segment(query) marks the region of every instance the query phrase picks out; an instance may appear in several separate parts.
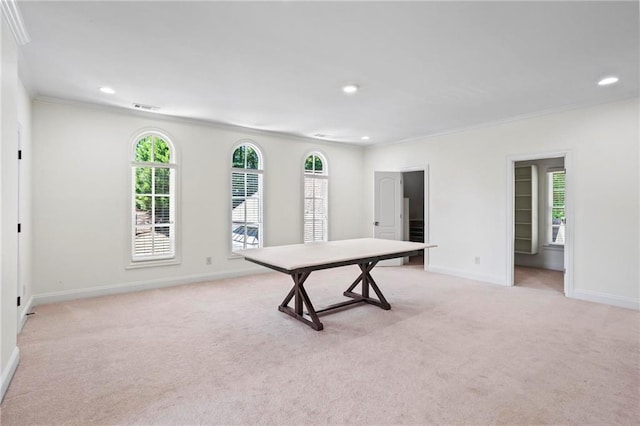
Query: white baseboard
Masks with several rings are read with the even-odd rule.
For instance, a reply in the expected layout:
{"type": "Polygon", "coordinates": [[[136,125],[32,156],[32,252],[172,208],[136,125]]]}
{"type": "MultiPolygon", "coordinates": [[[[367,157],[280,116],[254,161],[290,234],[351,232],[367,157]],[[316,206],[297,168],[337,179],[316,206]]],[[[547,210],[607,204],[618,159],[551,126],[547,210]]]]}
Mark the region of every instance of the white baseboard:
{"type": "Polygon", "coordinates": [[[31,310],[33,306],[34,301],[34,297],[32,296],[31,296],[20,314],[19,322],[18,327],[18,332],[19,334],[22,330],[27,320],[27,315],[31,310]]]}
{"type": "Polygon", "coordinates": [[[430,265],[425,268],[426,271],[459,277],[488,283],[502,285],[506,285],[504,277],[475,273],[457,269],[430,265]]]}
{"type": "Polygon", "coordinates": [[[219,272],[210,274],[206,274],[169,278],[142,281],[72,290],[39,294],[33,296],[33,306],[50,303],[54,303],[78,299],[125,293],[173,286],[187,284],[217,280],[261,273],[270,272],[270,270],[262,267],[250,268],[252,269],[219,272]]]}
{"type": "MultiPolygon", "coordinates": [[[[572,293],[567,295],[568,298],[576,299],[615,306],[636,310],[640,310],[640,300],[636,299],[619,296],[587,290],[574,289],[572,293]]],[[[430,272],[445,274],[478,281],[501,285],[507,285],[502,277],[471,273],[464,271],[451,268],[433,266],[429,266],[425,269],[430,272]]]]}
{"type": "Polygon", "coordinates": [[[19,361],[19,348],[16,346],[13,351],[10,358],[9,362],[6,367],[2,372],[0,379],[0,402],[2,402],[11,381],[14,375],[18,365],[19,361]]]}
{"type": "Polygon", "coordinates": [[[568,297],[581,300],[605,304],[636,310],[640,310],[640,300],[636,299],[613,295],[593,291],[578,289],[574,289],[571,295],[568,295],[568,297]]]}

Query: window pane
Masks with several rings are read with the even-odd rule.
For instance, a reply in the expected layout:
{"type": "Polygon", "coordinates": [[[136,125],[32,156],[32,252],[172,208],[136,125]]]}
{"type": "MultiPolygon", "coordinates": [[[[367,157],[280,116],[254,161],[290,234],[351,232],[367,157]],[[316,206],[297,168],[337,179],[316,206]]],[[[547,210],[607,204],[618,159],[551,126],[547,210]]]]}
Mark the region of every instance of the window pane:
{"type": "Polygon", "coordinates": [[[154,210],[155,214],[155,224],[163,224],[170,223],[171,221],[170,201],[170,197],[166,196],[159,196],[155,198],[155,206],[154,210]]]}
{"type": "Polygon", "coordinates": [[[232,239],[234,248],[244,248],[244,244],[246,228],[244,224],[240,224],[234,223],[232,227],[232,239]]]}
{"type": "Polygon", "coordinates": [[[140,162],[147,162],[151,161],[152,136],[146,136],[138,141],[136,146],[135,161],[140,162]]]}
{"type": "Polygon", "coordinates": [[[326,196],[327,180],[325,179],[313,179],[314,183],[314,193],[316,197],[320,197],[324,198],[326,196]]]}
{"type": "Polygon", "coordinates": [[[245,168],[250,169],[259,169],[259,160],[257,152],[250,146],[246,146],[246,164],[245,168]]]}
{"type": "Polygon", "coordinates": [[[136,224],[140,224],[151,223],[152,196],[136,196],[136,224]]]}
{"type": "Polygon", "coordinates": [[[552,208],[552,218],[555,220],[559,220],[564,218],[564,208],[562,207],[556,207],[552,208]]]}
{"type": "Polygon", "coordinates": [[[314,182],[316,179],[305,177],[304,182],[304,197],[306,198],[310,198],[314,196],[314,182]]]}
{"type": "Polygon", "coordinates": [[[314,199],[310,198],[304,200],[304,218],[305,222],[308,220],[312,220],[313,218],[314,206],[314,199]]]}
{"type": "Polygon", "coordinates": [[[313,155],[311,155],[307,157],[305,161],[305,171],[312,172],[313,170],[313,155]]]}
{"type": "Polygon", "coordinates": [[[154,254],[159,255],[166,255],[173,254],[172,246],[173,246],[172,239],[173,241],[172,228],[169,226],[160,226],[155,228],[155,231],[153,235],[154,241],[154,254]]]}
{"type": "Polygon", "coordinates": [[[171,169],[167,168],[154,168],[155,178],[155,194],[161,194],[166,195],[170,194],[170,183],[171,169]]]}
{"type": "Polygon", "coordinates": [[[552,242],[556,244],[564,244],[565,241],[564,236],[564,224],[560,224],[562,225],[552,227],[552,242]]]}
{"type": "Polygon", "coordinates": [[[234,151],[232,158],[232,167],[237,168],[245,168],[245,147],[244,145],[239,147],[234,151]]]}
{"type": "Polygon", "coordinates": [[[152,168],[146,167],[139,167],[135,169],[135,194],[151,194],[152,168]]]}
{"type": "Polygon", "coordinates": [[[305,220],[304,225],[304,242],[309,242],[313,241],[313,222],[310,220],[305,220]]]}
{"type": "Polygon", "coordinates": [[[550,218],[550,236],[552,244],[564,244],[564,233],[565,211],[564,205],[565,201],[565,171],[549,172],[550,180],[549,190],[550,194],[549,202],[550,218]]]}
{"type": "Polygon", "coordinates": [[[239,212],[237,213],[242,215],[241,217],[243,221],[244,219],[244,197],[232,197],[233,221],[234,220],[236,220],[236,209],[239,212]]]}
{"type": "Polygon", "coordinates": [[[245,204],[246,222],[255,223],[260,222],[260,200],[258,196],[254,196],[245,200],[245,204]]]}
{"type": "Polygon", "coordinates": [[[259,191],[259,175],[251,173],[246,174],[246,196],[249,197],[253,196],[255,194],[259,191]]]}
{"type": "Polygon", "coordinates": [[[257,226],[247,226],[246,239],[246,248],[258,248],[259,246],[259,227],[257,226]]]}
{"type": "Polygon", "coordinates": [[[134,243],[134,256],[149,256],[153,254],[153,235],[152,228],[136,228],[136,233],[134,243]]]}
{"type": "Polygon", "coordinates": [[[324,239],[324,221],[320,220],[316,220],[314,221],[313,222],[314,228],[313,235],[314,241],[323,241],[324,239]]]}
{"type": "Polygon", "coordinates": [[[315,172],[319,174],[322,174],[323,166],[321,158],[317,156],[313,156],[315,157],[315,172]]]}
{"type": "Polygon", "coordinates": [[[244,197],[246,194],[245,177],[245,173],[235,173],[235,171],[232,175],[232,197],[244,197]]]}
{"type": "Polygon", "coordinates": [[[324,204],[324,199],[320,198],[316,198],[315,200],[313,213],[316,219],[322,219],[324,216],[325,209],[324,204]]]}
{"type": "Polygon", "coordinates": [[[232,248],[236,250],[248,248],[255,248],[259,247],[259,238],[260,236],[259,225],[248,225],[236,223],[233,223],[232,228],[232,248]]]}
{"type": "Polygon", "coordinates": [[[170,151],[167,142],[160,138],[155,137],[154,140],[154,154],[153,161],[157,163],[170,163],[170,151]]]}

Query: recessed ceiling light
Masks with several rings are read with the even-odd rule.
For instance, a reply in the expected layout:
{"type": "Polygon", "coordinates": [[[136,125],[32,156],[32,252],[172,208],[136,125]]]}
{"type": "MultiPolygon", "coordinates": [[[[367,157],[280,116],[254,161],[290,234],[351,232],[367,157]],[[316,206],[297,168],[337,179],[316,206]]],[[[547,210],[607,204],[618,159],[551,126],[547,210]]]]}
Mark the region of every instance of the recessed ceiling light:
{"type": "Polygon", "coordinates": [[[600,80],[598,83],[599,86],[604,86],[614,84],[618,82],[619,80],[619,78],[615,76],[608,76],[610,77],[606,77],[600,80]]]}
{"type": "Polygon", "coordinates": [[[342,89],[344,93],[348,94],[352,94],[356,93],[359,89],[359,86],[355,84],[351,84],[347,85],[344,85],[342,89]]]}
{"type": "Polygon", "coordinates": [[[361,139],[365,141],[370,140],[370,137],[368,136],[362,136],[361,139]]]}
{"type": "Polygon", "coordinates": [[[101,87],[99,90],[104,93],[107,94],[115,94],[115,90],[109,87],[101,87]]]}

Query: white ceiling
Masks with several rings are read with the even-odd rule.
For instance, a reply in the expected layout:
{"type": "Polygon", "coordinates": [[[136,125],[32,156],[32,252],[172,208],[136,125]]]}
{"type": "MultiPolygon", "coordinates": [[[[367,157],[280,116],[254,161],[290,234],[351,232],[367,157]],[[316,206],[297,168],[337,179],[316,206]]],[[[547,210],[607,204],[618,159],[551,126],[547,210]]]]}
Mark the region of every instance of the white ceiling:
{"type": "Polygon", "coordinates": [[[323,133],[328,140],[360,144],[389,143],[542,113],[638,96],[639,68],[639,2],[301,2],[297,1],[263,2],[107,1],[20,1],[19,5],[31,42],[21,47],[19,67],[25,84],[35,97],[48,97],[128,108],[137,103],[160,107],[158,113],[311,137],[323,133]],[[612,73],[621,79],[615,86],[598,87],[597,80],[612,73]],[[356,95],[346,96],[340,88],[347,83],[356,83],[362,88],[356,95]],[[98,91],[99,86],[113,87],[117,93],[109,96],[98,91]]]}

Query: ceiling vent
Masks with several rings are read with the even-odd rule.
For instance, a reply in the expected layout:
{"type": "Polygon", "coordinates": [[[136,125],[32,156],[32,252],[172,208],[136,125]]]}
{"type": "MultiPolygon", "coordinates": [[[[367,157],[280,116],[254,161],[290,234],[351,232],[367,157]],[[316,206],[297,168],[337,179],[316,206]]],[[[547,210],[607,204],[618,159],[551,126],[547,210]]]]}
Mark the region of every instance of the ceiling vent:
{"type": "Polygon", "coordinates": [[[150,111],[154,112],[159,110],[161,108],[154,106],[146,105],[138,103],[134,103],[132,104],[133,108],[145,111],[150,111]]]}

